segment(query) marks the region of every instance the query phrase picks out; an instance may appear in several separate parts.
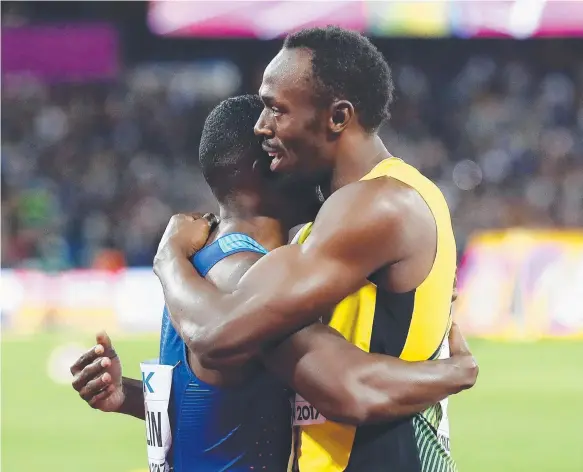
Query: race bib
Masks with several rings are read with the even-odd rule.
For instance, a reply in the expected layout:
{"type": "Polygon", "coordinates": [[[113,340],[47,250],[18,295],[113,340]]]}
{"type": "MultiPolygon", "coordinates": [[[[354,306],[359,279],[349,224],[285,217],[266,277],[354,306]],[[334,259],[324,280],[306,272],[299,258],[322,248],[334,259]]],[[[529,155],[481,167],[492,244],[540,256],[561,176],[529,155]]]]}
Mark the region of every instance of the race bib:
{"type": "Polygon", "coordinates": [[[326,418],[320,414],[318,410],[298,394],[296,394],[293,406],[293,426],[301,426],[317,424],[321,424],[326,422],[326,418]]]}
{"type": "MultiPolygon", "coordinates": [[[[438,426],[437,433],[438,439],[448,454],[450,454],[450,436],[448,414],[448,398],[446,398],[440,402],[442,413],[442,418],[438,426]]],[[[441,348],[439,359],[446,359],[450,357],[449,342],[448,338],[446,337],[441,348]]]]}
{"type": "Polygon", "coordinates": [[[145,411],[146,438],[149,469],[150,472],[170,472],[170,466],[167,461],[167,455],[172,443],[172,438],[168,408],[170,400],[172,381],[172,373],[174,366],[158,364],[158,360],[146,361],[140,364],[141,369],[144,395],[145,411]]]}

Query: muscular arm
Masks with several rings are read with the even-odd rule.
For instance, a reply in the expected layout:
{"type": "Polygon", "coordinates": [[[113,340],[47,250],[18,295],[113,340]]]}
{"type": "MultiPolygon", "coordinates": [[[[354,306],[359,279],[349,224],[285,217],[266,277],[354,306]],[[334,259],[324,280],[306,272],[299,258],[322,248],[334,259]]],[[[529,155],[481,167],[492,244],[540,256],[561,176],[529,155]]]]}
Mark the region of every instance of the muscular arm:
{"type": "Polygon", "coordinates": [[[451,332],[456,338],[453,343],[464,343],[464,349],[459,348],[450,359],[436,361],[410,362],[384,355],[367,353],[349,343],[333,329],[320,323],[315,323],[297,332],[266,356],[264,361],[268,368],[289,385],[328,419],[345,423],[358,424],[390,421],[415,414],[451,395],[473,386],[477,376],[477,367],[457,328],[451,332]]]}
{"type": "Polygon", "coordinates": [[[306,244],[283,246],[264,257],[248,271],[232,294],[224,294],[196,274],[186,257],[179,254],[169,243],[156,257],[155,270],[162,283],[168,308],[174,323],[180,327],[190,348],[200,354],[201,363],[207,367],[214,368],[237,365],[260,353],[272,343],[317,320],[321,313],[326,313],[342,299],[365,284],[368,276],[383,266],[408,256],[402,242],[406,238],[402,224],[403,206],[407,196],[401,192],[393,192],[386,178],[377,181],[359,182],[347,186],[336,192],[323,206],[315,222],[310,238],[306,244]]]}
{"type": "MultiPolygon", "coordinates": [[[[456,356],[446,360],[412,363],[388,356],[367,353],[349,343],[333,329],[319,322],[298,331],[263,356],[263,361],[267,368],[291,387],[330,420],[354,424],[390,421],[417,413],[450,395],[472,386],[475,379],[473,359],[456,356]]],[[[250,253],[240,253],[222,261],[208,273],[208,279],[221,290],[228,291],[235,289],[240,278],[260,259],[261,255],[250,253]]]]}

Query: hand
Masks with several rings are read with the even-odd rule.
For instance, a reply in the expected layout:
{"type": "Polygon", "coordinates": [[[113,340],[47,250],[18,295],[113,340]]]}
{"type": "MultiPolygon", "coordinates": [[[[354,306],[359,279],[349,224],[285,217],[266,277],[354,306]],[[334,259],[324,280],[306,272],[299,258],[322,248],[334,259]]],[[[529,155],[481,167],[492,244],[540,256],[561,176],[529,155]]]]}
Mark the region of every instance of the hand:
{"type": "Polygon", "coordinates": [[[112,346],[111,340],[105,331],[96,335],[97,345],[83,355],[69,368],[74,378],[72,386],[91,407],[106,412],[114,412],[119,410],[125,400],[125,396],[122,385],[122,368],[120,360],[112,346]]]}
{"type": "Polygon", "coordinates": [[[218,222],[218,218],[214,215],[210,213],[203,215],[195,212],[190,214],[177,214],[172,217],[161,239],[154,262],[163,258],[167,251],[169,250],[175,254],[177,253],[189,259],[194,254],[204,247],[212,230],[218,222]]]}
{"type": "Polygon", "coordinates": [[[456,301],[458,297],[459,294],[457,286],[457,273],[454,280],[454,285],[452,295],[452,303],[456,301]]]}
{"type": "Polygon", "coordinates": [[[468,345],[457,323],[453,322],[449,334],[449,343],[451,360],[459,367],[462,378],[461,384],[462,390],[471,388],[475,385],[479,371],[478,365],[470,350],[468,345]]]}

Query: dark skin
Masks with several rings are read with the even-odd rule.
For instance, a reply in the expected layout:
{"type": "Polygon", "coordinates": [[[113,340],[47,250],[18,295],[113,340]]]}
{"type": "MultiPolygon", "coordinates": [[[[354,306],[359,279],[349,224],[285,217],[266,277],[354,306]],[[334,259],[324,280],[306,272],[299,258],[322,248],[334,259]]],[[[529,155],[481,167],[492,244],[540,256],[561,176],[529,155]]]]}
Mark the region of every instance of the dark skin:
{"type": "MultiPolygon", "coordinates": [[[[359,424],[393,420],[416,413],[446,397],[473,386],[477,372],[473,357],[457,325],[453,324],[449,339],[451,358],[444,360],[411,363],[393,357],[367,353],[349,343],[333,329],[324,324],[316,323],[301,330],[284,341],[261,360],[268,369],[314,405],[326,418],[346,423],[359,424]]],[[[118,412],[144,420],[143,390],[141,381],[121,376],[121,364],[107,334],[101,332],[97,337],[97,345],[82,355],[70,369],[74,377],[73,386],[90,406],[108,412],[118,412]]],[[[223,290],[235,287],[239,279],[259,258],[259,254],[241,253],[222,261],[209,272],[208,278],[223,290]]],[[[233,386],[243,382],[258,370],[259,364],[247,363],[243,368],[215,370],[202,368],[195,352],[189,351],[189,363],[196,375],[203,381],[214,385],[233,386]]],[[[257,226],[247,221],[225,223],[213,237],[245,229],[250,233],[250,226],[257,226]]],[[[254,237],[275,242],[272,232],[268,238],[254,237]]]]}
{"type": "MultiPolygon", "coordinates": [[[[304,328],[283,342],[262,359],[265,366],[309,401],[327,418],[349,423],[359,423],[391,420],[415,413],[448,396],[471,386],[475,379],[475,365],[463,338],[456,328],[449,337],[453,357],[447,360],[418,363],[410,363],[391,357],[366,353],[350,344],[333,329],[319,323],[304,328]],[[342,356],[342,363],[337,362],[338,356],[342,356]]],[[[237,231],[248,234],[270,250],[286,244],[289,230],[297,221],[299,209],[306,218],[315,206],[313,200],[298,198],[297,187],[287,202],[281,200],[281,190],[272,194],[270,185],[266,187],[250,173],[244,189],[240,189],[237,210],[222,207],[222,222],[207,243],[223,235],[237,231]],[[255,206],[260,202],[269,202],[270,208],[276,200],[281,204],[282,219],[277,220],[267,216],[250,216],[269,212],[265,206],[255,206]],[[251,188],[262,191],[252,195],[251,188]]],[[[143,418],[143,397],[141,382],[121,377],[121,366],[108,339],[100,338],[104,342],[83,355],[71,369],[75,378],[73,385],[91,406],[107,411],[116,411],[143,418]]],[[[231,291],[235,289],[246,272],[260,259],[260,255],[252,253],[238,253],[213,266],[206,279],[223,291],[231,291]]],[[[225,366],[218,369],[204,367],[197,352],[189,350],[190,366],[201,380],[214,385],[238,385],[256,372],[261,364],[249,361],[242,366],[225,366]]],[[[180,331],[184,326],[175,324],[183,339],[189,339],[190,334],[180,331]]],[[[183,218],[194,219],[186,214],[183,218]]],[[[195,329],[206,328],[203,324],[195,329]]]]}
{"type": "MultiPolygon", "coordinates": [[[[218,230],[207,243],[227,233],[242,232],[254,237],[268,248],[275,248],[287,242],[289,230],[301,222],[314,216],[321,205],[312,185],[268,175],[268,162],[250,157],[246,167],[248,171],[243,178],[238,179],[239,185],[235,192],[237,198],[230,198],[230,207],[221,206],[222,221],[218,230]],[[278,218],[273,217],[274,212],[279,214],[278,218]]],[[[122,365],[106,332],[101,332],[96,335],[97,344],[79,357],[69,370],[73,376],[72,386],[91,407],[106,412],[117,412],[144,419],[143,387],[140,380],[122,377],[122,365]]],[[[216,265],[208,274],[208,280],[224,290],[232,290],[246,271],[257,259],[254,255],[242,253],[234,255],[216,265]]],[[[215,370],[203,368],[191,351],[189,357],[191,366],[202,380],[215,385],[229,385],[238,383],[257,369],[258,364],[251,363],[243,368],[215,370]]]]}
{"type": "Polygon", "coordinates": [[[70,370],[74,378],[72,386],[91,407],[106,412],[118,412],[144,420],[145,416],[142,381],[130,378],[122,377],[122,368],[121,363],[112,345],[111,340],[105,331],[96,335],[97,345],[86,352],[71,366],[70,370]]]}
{"type": "Polygon", "coordinates": [[[162,284],[173,321],[188,337],[189,347],[199,353],[202,365],[214,368],[240,365],[270,349],[274,344],[299,329],[315,322],[324,313],[329,313],[338,302],[366,284],[370,275],[376,272],[378,285],[390,292],[403,293],[417,288],[431,271],[437,248],[437,231],[432,213],[416,191],[399,181],[385,177],[364,181],[358,181],[389,154],[377,135],[363,129],[353,106],[348,100],[334,100],[328,108],[315,107],[314,86],[311,77],[311,52],[302,49],[284,50],[267,66],[260,92],[265,108],[255,128],[256,133],[265,138],[264,149],[274,157],[270,168],[275,172],[290,172],[304,176],[314,176],[332,192],[317,215],[310,238],[305,244],[284,246],[264,257],[247,272],[233,293],[222,293],[193,272],[187,258],[205,244],[209,230],[205,221],[176,217],[172,219],[155,258],[154,269],[162,284]]]}
{"type": "MultiPolygon", "coordinates": [[[[188,258],[206,243],[209,228],[206,222],[180,215],[173,217],[160,244],[153,267],[162,284],[172,320],[203,367],[217,369],[236,368],[257,357],[263,357],[288,336],[315,322],[344,298],[366,284],[371,273],[377,274],[376,284],[390,292],[405,293],[419,286],[431,271],[437,248],[437,231],[432,213],[417,192],[396,180],[384,177],[368,181],[358,181],[389,154],[376,134],[363,129],[353,106],[348,100],[334,100],[328,108],[315,107],[314,84],[311,78],[311,52],[300,50],[282,50],[266,69],[260,93],[266,107],[256,125],[256,133],[264,137],[264,149],[272,156],[271,171],[279,173],[292,173],[319,184],[332,193],[318,214],[307,244],[284,246],[273,251],[255,264],[245,275],[232,293],[223,293],[197,275],[190,266],[188,258]]],[[[305,398],[315,404],[318,397],[305,398]]],[[[473,373],[478,372],[472,358],[473,373]]]]}

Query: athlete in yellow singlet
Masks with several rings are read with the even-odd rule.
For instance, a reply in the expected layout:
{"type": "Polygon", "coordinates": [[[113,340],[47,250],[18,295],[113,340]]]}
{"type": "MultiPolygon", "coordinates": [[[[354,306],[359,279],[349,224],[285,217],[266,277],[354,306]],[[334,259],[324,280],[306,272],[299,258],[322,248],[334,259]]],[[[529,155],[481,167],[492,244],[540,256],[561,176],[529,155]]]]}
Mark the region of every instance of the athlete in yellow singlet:
{"type": "MultiPolygon", "coordinates": [[[[374,279],[358,291],[343,300],[336,308],[329,323],[349,341],[367,352],[387,354],[411,361],[434,359],[449,355],[449,348],[446,335],[450,325],[451,290],[455,276],[456,260],[456,249],[448,207],[442,194],[437,187],[412,167],[397,158],[387,158],[360,180],[389,177],[404,183],[417,191],[430,209],[437,226],[437,249],[434,263],[425,281],[414,290],[399,295],[375,286],[374,279]]],[[[418,456],[422,470],[449,471],[456,470],[449,451],[449,427],[447,415],[447,399],[407,421],[376,425],[351,426],[329,421],[301,427],[298,444],[298,462],[300,471],[361,471],[370,460],[371,455],[387,456],[389,450],[401,449],[396,458],[406,449],[412,456],[418,456]]],[[[312,227],[311,223],[301,228],[296,239],[302,245],[309,237],[312,227]]]]}
{"type": "MultiPolygon", "coordinates": [[[[209,232],[207,221],[184,217],[171,220],[157,253],[153,268],[162,283],[172,322],[188,336],[188,348],[197,352],[200,363],[207,368],[235,367],[257,356],[269,357],[275,344],[296,342],[291,334],[324,318],[352,343],[373,355],[389,354],[413,361],[448,356],[443,343],[450,327],[450,306],[455,274],[455,246],[448,207],[439,189],[406,163],[391,156],[376,132],[387,116],[393,89],[390,70],[381,53],[361,34],[333,27],[304,30],[287,37],[281,51],[266,68],[259,93],[265,107],[254,129],[271,159],[272,178],[299,179],[320,185],[325,201],[313,224],[299,235],[302,244],[293,244],[276,249],[256,263],[241,280],[233,293],[223,294],[192,271],[188,258],[204,245],[209,232]]],[[[406,420],[391,420],[374,408],[348,407],[357,427],[340,426],[330,421],[294,419],[303,428],[297,444],[299,455],[295,464],[301,472],[371,472],[392,470],[400,472],[452,472],[456,468],[448,452],[448,426],[444,402],[406,420]]],[[[327,400],[308,393],[301,402],[326,404],[327,400]]],[[[343,366],[342,353],[335,352],[329,363],[343,366]]],[[[360,371],[354,381],[366,377],[374,383],[374,374],[360,371]]],[[[401,400],[415,402],[415,393],[409,390],[401,400]]],[[[295,380],[293,372],[286,381],[293,386],[295,380]]],[[[331,368],[322,362],[322,371],[331,368]]]]}

